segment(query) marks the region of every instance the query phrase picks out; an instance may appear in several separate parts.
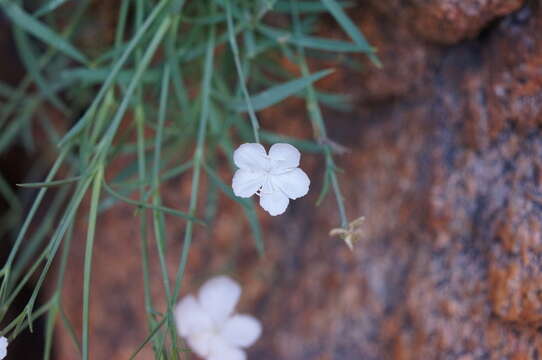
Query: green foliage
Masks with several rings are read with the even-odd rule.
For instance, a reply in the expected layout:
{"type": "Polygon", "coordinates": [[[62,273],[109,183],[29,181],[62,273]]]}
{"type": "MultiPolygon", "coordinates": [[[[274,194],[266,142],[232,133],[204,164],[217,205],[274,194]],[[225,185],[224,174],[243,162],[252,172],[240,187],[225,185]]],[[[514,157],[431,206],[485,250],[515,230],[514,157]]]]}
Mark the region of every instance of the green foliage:
{"type": "Polygon", "coordinates": [[[253,200],[237,198],[220,170],[233,171],[232,152],[242,142],[289,142],[306,152],[317,153],[326,160],[320,202],[331,188],[337,201],[341,227],[348,224],[336,170],[332,143],[328,138],[321,106],[348,110],[348,96],[317,90],[314,83],[331,73],[330,68],[310,72],[306,53],[365,53],[375,65],[380,65],[374,49],[346,14],[354,2],[334,0],[210,0],[194,1],[172,0],[119,0],[114,39],[106,48],[95,49],[82,39],[85,27],[94,25],[89,0],[53,0],[39,1],[34,12],[23,8],[20,1],[0,0],[0,7],[11,22],[16,47],[27,74],[16,88],[0,82],[0,152],[6,152],[14,143],[22,144],[29,153],[34,148],[33,125],[38,126],[45,135],[49,146],[57,152],[57,159],[51,167],[45,153],[29,171],[28,183],[20,184],[19,191],[31,195],[32,204],[25,204],[0,175],[0,194],[10,209],[1,221],[0,234],[15,233],[7,261],[0,270],[0,321],[4,320],[9,309],[24,287],[32,282],[34,288],[23,310],[0,331],[11,339],[27,328],[40,316],[46,316],[45,360],[49,358],[55,326],[65,326],[84,360],[89,358],[89,300],[95,234],[102,214],[119,201],[134,206],[139,219],[144,293],[149,333],[133,357],[149,342],[157,358],[178,358],[184,350],[178,343],[172,311],[180,293],[194,231],[203,231],[212,223],[220,195],[241,205],[260,255],[264,255],[264,240],[253,200]],[[83,335],[79,338],[65,314],[60,296],[76,217],[86,196],[91,200],[88,221],[83,280],[83,335]],[[296,139],[260,128],[257,111],[279,104],[291,95],[306,99],[309,120],[314,132],[314,140],[296,139]],[[187,210],[164,207],[160,189],[163,182],[191,171],[191,193],[187,210]],[[159,260],[167,308],[158,310],[151,295],[149,279],[149,228],[153,233],[159,260]],[[169,240],[166,230],[168,221],[186,222],[183,244],[176,274],[168,274],[165,258],[169,240]],[[318,20],[325,13],[330,13],[350,40],[328,39],[317,34],[318,20]],[[35,305],[53,262],[57,261],[57,278],[46,304],[36,309],[35,305]],[[52,107],[68,118],[81,114],[67,132],[59,133],[49,117],[52,107]],[[284,69],[278,61],[282,56],[298,65],[301,75],[297,77],[284,69]],[[111,168],[112,162],[120,158],[130,158],[123,169],[111,168]],[[47,194],[49,207],[43,216],[37,216],[47,194]],[[43,181],[35,175],[42,174],[49,168],[43,181]]]}

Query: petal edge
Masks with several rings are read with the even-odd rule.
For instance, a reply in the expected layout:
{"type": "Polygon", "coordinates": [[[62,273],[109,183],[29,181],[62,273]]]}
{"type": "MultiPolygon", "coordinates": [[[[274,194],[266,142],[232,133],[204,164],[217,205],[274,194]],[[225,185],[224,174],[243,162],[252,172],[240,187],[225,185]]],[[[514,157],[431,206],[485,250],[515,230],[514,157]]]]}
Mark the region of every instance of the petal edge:
{"type": "Polygon", "coordinates": [[[232,314],[241,294],[241,288],[239,284],[232,279],[226,276],[218,276],[206,281],[199,290],[198,299],[204,311],[206,311],[215,322],[215,324],[222,324],[232,314]]]}
{"type": "Polygon", "coordinates": [[[268,162],[267,154],[265,148],[261,144],[257,143],[244,143],[235,150],[233,154],[233,159],[236,166],[241,169],[254,170],[260,170],[264,169],[268,162]]]}
{"type": "Polygon", "coordinates": [[[232,344],[244,348],[248,347],[255,343],[260,336],[262,331],[261,323],[255,318],[248,315],[238,314],[227,320],[222,330],[222,337],[232,344]]]}
{"type": "Polygon", "coordinates": [[[232,182],[232,187],[235,195],[239,197],[248,198],[255,194],[261,187],[265,179],[265,173],[258,171],[253,171],[245,169],[238,169],[235,173],[232,182]]]}
{"type": "Polygon", "coordinates": [[[281,190],[285,194],[291,199],[296,199],[304,196],[308,193],[310,185],[310,180],[307,174],[300,168],[296,168],[292,170],[285,173],[273,176],[273,184],[281,190]]]}
{"type": "Polygon", "coordinates": [[[191,334],[203,331],[206,331],[212,327],[212,320],[197,301],[194,296],[188,295],[179,302],[175,308],[174,314],[177,330],[180,336],[187,337],[191,334]]]}
{"type": "Polygon", "coordinates": [[[277,143],[272,145],[269,151],[269,157],[271,158],[272,166],[273,170],[278,171],[282,171],[288,169],[295,168],[299,166],[301,154],[297,148],[290,144],[284,143],[277,143]]]}
{"type": "Polygon", "coordinates": [[[267,211],[270,215],[275,216],[279,215],[284,213],[288,207],[289,201],[288,197],[279,190],[274,190],[276,191],[266,193],[262,192],[260,196],[260,204],[263,209],[267,211]]]}

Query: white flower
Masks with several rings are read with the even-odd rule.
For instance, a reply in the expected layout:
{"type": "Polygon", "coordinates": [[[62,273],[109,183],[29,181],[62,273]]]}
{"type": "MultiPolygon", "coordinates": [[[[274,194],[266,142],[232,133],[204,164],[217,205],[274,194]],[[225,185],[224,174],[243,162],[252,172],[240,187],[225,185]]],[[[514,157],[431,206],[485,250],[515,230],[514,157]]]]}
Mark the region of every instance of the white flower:
{"type": "Polygon", "coordinates": [[[188,295],[180,301],[175,310],[175,317],[178,333],[187,340],[188,346],[199,356],[208,360],[246,360],[246,355],[243,349],[250,346],[260,337],[262,329],[260,322],[251,316],[232,313],[241,295],[241,287],[229,277],[219,276],[206,281],[199,291],[198,298],[188,295]]]}
{"type": "Polygon", "coordinates": [[[8,342],[7,338],[2,336],[1,338],[0,336],[0,360],[4,359],[7,355],[7,352],[8,342]]]}
{"type": "Polygon", "coordinates": [[[273,216],[279,215],[285,212],[290,199],[297,199],[307,194],[309,189],[310,181],[305,172],[299,168],[300,152],[291,144],[279,143],[272,145],[268,155],[264,147],[257,143],[244,143],[235,151],[233,157],[235,163],[239,168],[234,175],[232,185],[235,195],[240,197],[247,198],[255,194],[260,195],[260,205],[273,216]]]}

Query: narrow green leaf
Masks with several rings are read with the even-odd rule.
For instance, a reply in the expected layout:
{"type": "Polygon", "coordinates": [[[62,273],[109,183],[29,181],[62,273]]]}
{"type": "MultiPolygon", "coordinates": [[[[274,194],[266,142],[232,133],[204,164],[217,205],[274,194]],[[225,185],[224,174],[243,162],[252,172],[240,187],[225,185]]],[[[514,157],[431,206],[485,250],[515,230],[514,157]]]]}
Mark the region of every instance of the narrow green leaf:
{"type": "Polygon", "coordinates": [[[77,337],[74,327],[71,323],[64,311],[62,306],[60,306],[60,313],[63,324],[65,328],[68,332],[69,336],[76,347],[78,351],[79,355],[80,354],[82,353],[81,346],[79,339],[77,337]]]}
{"type": "Polygon", "coordinates": [[[100,142],[97,146],[97,152],[100,156],[104,156],[112,141],[132,99],[132,96],[138,87],[139,81],[150,63],[167,30],[171,23],[169,17],[165,17],[160,25],[157,29],[137,67],[133,77],[126,91],[125,95],[108,127],[103,136],[100,142]]]}
{"type": "MultiPolygon", "coordinates": [[[[91,69],[82,67],[80,68],[74,68],[61,71],[59,77],[64,81],[69,82],[82,81],[89,85],[103,83],[110,75],[112,71],[111,67],[103,68],[97,68],[91,69]]],[[[160,74],[161,70],[155,69],[148,69],[142,77],[141,81],[144,83],[154,82],[160,79],[160,74]]],[[[133,78],[135,71],[132,69],[118,71],[117,77],[117,81],[121,83],[128,83],[133,78]]]]}
{"type": "Polygon", "coordinates": [[[18,26],[29,33],[48,44],[50,46],[62,52],[77,61],[85,64],[87,61],[86,57],[78,50],[62,37],[47,26],[30,15],[13,2],[9,2],[4,4],[3,8],[7,16],[18,26]]]}
{"type": "Polygon", "coordinates": [[[165,323],[166,323],[167,317],[164,317],[155,327],[145,339],[138,347],[135,352],[131,355],[130,360],[135,359],[136,357],[139,353],[152,339],[158,332],[165,323]]]}
{"type": "MultiPolygon", "coordinates": [[[[189,210],[189,214],[195,214],[197,207],[200,176],[202,163],[204,156],[207,128],[210,109],[211,94],[211,80],[213,76],[215,56],[216,36],[216,30],[214,25],[211,25],[208,36],[205,60],[203,64],[203,76],[201,84],[201,92],[200,96],[202,105],[198,125],[196,148],[194,156],[194,163],[189,210]]],[[[175,286],[172,298],[170,300],[169,307],[171,308],[176,300],[181,289],[182,278],[183,278],[188,260],[189,251],[192,242],[193,228],[193,222],[188,222],[186,226],[183,246],[180,259],[175,278],[175,286]]],[[[211,12],[214,13],[215,7],[211,5],[211,12]]]]}
{"type": "Polygon", "coordinates": [[[326,171],[324,175],[324,183],[323,183],[321,191],[316,202],[316,204],[318,207],[325,198],[329,190],[330,180],[329,181],[330,175],[328,171],[326,171]]]}
{"type": "Polygon", "coordinates": [[[205,223],[201,220],[191,215],[185,213],[181,211],[162,206],[154,206],[140,201],[134,200],[120,194],[114,190],[104,181],[104,189],[111,195],[129,204],[148,209],[162,211],[166,213],[184,218],[204,225],[205,223]]]}
{"type": "MultiPolygon", "coordinates": [[[[176,43],[179,32],[180,17],[174,19],[174,21],[170,29],[170,32],[166,42],[166,54],[169,68],[171,69],[171,75],[174,88],[174,94],[182,112],[187,113],[190,108],[187,91],[186,87],[184,83],[183,74],[179,63],[176,59],[176,43]]],[[[191,32],[189,36],[191,36],[191,32]]]]}
{"type": "Polygon", "coordinates": [[[2,97],[9,98],[16,90],[11,86],[1,81],[0,82],[0,96],[2,97]]]}
{"type": "Polygon", "coordinates": [[[259,144],[259,136],[258,132],[259,128],[259,124],[255,112],[254,105],[251,100],[246,85],[246,80],[244,75],[239,53],[239,51],[235,37],[236,36],[234,27],[230,1],[227,1],[226,4],[227,15],[228,33],[230,45],[234,58],[235,64],[237,71],[241,88],[244,98],[244,105],[249,114],[253,129],[255,141],[259,144]]]}
{"type": "MultiPolygon", "coordinates": [[[[327,132],[322,113],[317,100],[316,92],[311,83],[307,87],[307,107],[311,121],[313,125],[314,133],[320,143],[327,139],[327,132]]],[[[335,167],[331,149],[329,145],[325,145],[326,176],[328,176],[335,195],[341,221],[341,227],[346,228],[349,222],[346,213],[344,201],[335,171],[335,167]]],[[[306,76],[311,74],[305,57],[303,46],[298,45],[298,59],[302,74],[306,76]]],[[[299,36],[302,32],[296,0],[291,0],[293,12],[293,20],[295,33],[299,36]]],[[[324,181],[324,187],[319,200],[324,198],[328,185],[324,181]]]]}
{"type": "Polygon", "coordinates": [[[51,103],[65,114],[69,114],[69,109],[49,86],[49,84],[42,75],[39,70],[39,65],[37,61],[40,58],[34,52],[27,36],[22,30],[21,28],[16,26],[13,30],[14,40],[21,59],[27,71],[30,75],[41,91],[45,98],[47,98],[51,103]]]}
{"type": "Polygon", "coordinates": [[[264,35],[273,39],[279,43],[289,43],[307,48],[327,51],[338,52],[374,52],[374,48],[370,47],[361,47],[357,44],[349,42],[306,35],[301,33],[295,34],[290,33],[290,32],[263,25],[259,25],[258,30],[264,35]]]}
{"type": "Polygon", "coordinates": [[[85,125],[88,120],[94,112],[99,102],[103,99],[107,92],[113,84],[119,72],[122,68],[134,49],[135,49],[141,40],[148,32],[149,28],[169,1],[163,0],[158,4],[157,4],[151,13],[128,44],[121,57],[117,60],[112,68],[110,73],[97,94],[92,103],[88,108],[83,116],[79,120],[64,136],[59,143],[59,146],[63,146],[74,137],[78,135],[85,125]]]}
{"type": "Polygon", "coordinates": [[[225,184],[215,171],[208,166],[204,164],[205,169],[211,181],[227,196],[241,205],[246,215],[254,237],[256,247],[260,256],[263,256],[265,252],[265,249],[261,230],[259,222],[255,211],[253,202],[249,199],[245,199],[237,197],[233,192],[231,188],[225,184]]]}
{"type": "Polygon", "coordinates": [[[204,25],[217,24],[226,21],[226,16],[222,14],[218,14],[220,15],[207,16],[193,17],[186,16],[182,16],[182,20],[187,23],[194,24],[204,25]]]}
{"type": "Polygon", "coordinates": [[[82,333],[82,360],[88,360],[89,356],[89,341],[90,319],[90,290],[92,270],[92,265],[93,253],[99,201],[101,194],[101,190],[103,174],[103,168],[100,168],[94,178],[91,196],[91,202],[88,220],[87,235],[86,240],[84,261],[83,300],[82,333]]]}
{"type": "Polygon", "coordinates": [[[298,139],[298,138],[281,135],[271,132],[266,131],[262,131],[261,133],[263,141],[269,144],[280,143],[288,143],[293,145],[299,149],[303,152],[314,153],[323,153],[323,147],[315,142],[313,141],[298,139]]]}
{"type": "Polygon", "coordinates": [[[26,188],[41,188],[58,186],[75,182],[80,180],[82,176],[75,176],[77,177],[72,177],[60,180],[46,182],[42,182],[26,183],[17,184],[15,185],[21,187],[26,188]]]}
{"type": "Polygon", "coordinates": [[[51,0],[45,4],[38,9],[34,14],[35,17],[39,17],[44,15],[52,11],[71,0],[51,0]]]}
{"type": "Polygon", "coordinates": [[[0,131],[0,153],[3,153],[5,150],[14,140],[20,133],[23,128],[27,123],[31,121],[34,113],[39,103],[35,100],[27,104],[21,111],[21,115],[16,118],[16,121],[12,121],[8,126],[0,131]]]}
{"type": "MultiPolygon", "coordinates": [[[[343,29],[361,49],[371,48],[370,44],[368,43],[363,34],[359,31],[358,27],[354,24],[346,14],[339,3],[335,0],[320,0],[327,8],[334,17],[339,24],[343,29]]],[[[376,66],[380,67],[382,66],[380,61],[376,55],[370,52],[369,56],[371,60],[376,66]]]]}
{"type": "MultiPolygon", "coordinates": [[[[327,69],[312,74],[308,76],[296,79],[273,87],[251,97],[250,101],[255,111],[261,110],[273,105],[298,92],[304,89],[308,85],[313,83],[332,73],[333,69],[327,69]]],[[[243,112],[247,110],[246,104],[241,102],[236,102],[231,105],[235,110],[243,112]]]]}
{"type": "MultiPolygon", "coordinates": [[[[324,6],[322,5],[320,1],[305,1],[298,4],[299,13],[309,14],[307,13],[319,13],[326,12],[329,10],[324,6]]],[[[278,1],[273,9],[278,12],[291,13],[292,9],[289,0],[284,1],[278,1]]],[[[352,1],[337,1],[338,5],[342,8],[349,8],[354,6],[356,4],[352,1]]]]}

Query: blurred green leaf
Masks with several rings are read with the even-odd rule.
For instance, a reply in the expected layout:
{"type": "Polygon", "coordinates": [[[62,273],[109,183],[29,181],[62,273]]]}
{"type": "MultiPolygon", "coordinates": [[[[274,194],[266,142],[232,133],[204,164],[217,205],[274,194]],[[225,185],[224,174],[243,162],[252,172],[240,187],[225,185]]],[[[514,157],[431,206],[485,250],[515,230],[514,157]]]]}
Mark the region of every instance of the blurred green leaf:
{"type": "Polygon", "coordinates": [[[215,171],[208,166],[204,165],[207,173],[211,181],[226,195],[231,199],[235,201],[241,205],[246,215],[254,237],[256,247],[260,255],[263,257],[265,250],[261,229],[254,206],[251,200],[237,197],[233,192],[230,186],[226,185],[218,175],[215,171]]]}
{"type": "Polygon", "coordinates": [[[162,206],[156,206],[139,201],[130,199],[130,198],[120,194],[114,190],[105,182],[103,182],[104,188],[109,194],[117,198],[122,201],[135,206],[147,209],[161,211],[165,213],[181,217],[195,222],[201,224],[205,224],[203,221],[193,216],[181,211],[162,206]]]}
{"type": "Polygon", "coordinates": [[[301,34],[296,34],[283,30],[263,25],[259,25],[258,30],[264,35],[273,39],[279,43],[289,43],[307,48],[336,52],[368,52],[366,53],[374,52],[374,48],[369,46],[361,47],[357,44],[344,41],[312,36],[301,34]]]}
{"type": "Polygon", "coordinates": [[[87,61],[86,57],[78,50],[68,42],[61,36],[52,30],[50,28],[27,13],[16,4],[12,2],[8,2],[3,5],[4,10],[6,14],[17,26],[53,47],[75,60],[82,63],[86,63],[87,61]]]}
{"type": "MultiPolygon", "coordinates": [[[[332,73],[333,69],[326,69],[307,76],[278,85],[250,97],[250,101],[255,111],[261,110],[273,105],[302,90],[309,84],[313,83],[332,73]]],[[[242,112],[247,111],[246,103],[238,101],[230,105],[236,110],[242,112]]]]}
{"type": "MultiPolygon", "coordinates": [[[[328,9],[343,29],[361,49],[366,49],[371,47],[363,35],[358,28],[350,19],[345,13],[340,4],[335,0],[320,0],[328,9]]],[[[369,56],[371,60],[376,66],[380,67],[381,63],[377,56],[371,53],[369,56]]]]}
{"type": "Polygon", "coordinates": [[[54,90],[50,88],[49,83],[41,74],[39,68],[39,64],[37,63],[38,55],[34,53],[33,49],[27,36],[22,30],[21,28],[16,26],[13,29],[15,44],[19,52],[22,61],[26,69],[41,91],[44,97],[50,101],[51,103],[65,114],[69,114],[69,109],[57,95],[56,95],[54,90]]]}
{"type": "Polygon", "coordinates": [[[39,17],[44,15],[56,9],[62,5],[72,0],[50,0],[50,1],[40,7],[34,14],[35,17],[39,17]]]}
{"type": "MultiPolygon", "coordinates": [[[[303,1],[298,4],[298,9],[299,13],[318,13],[327,12],[328,8],[319,1],[303,1]]],[[[284,0],[282,1],[278,1],[275,5],[274,10],[278,12],[291,13],[292,9],[290,4],[290,0],[284,0]]],[[[338,5],[342,8],[347,8],[352,7],[356,4],[352,1],[337,1],[338,5]]]]}
{"type": "Polygon", "coordinates": [[[60,180],[51,181],[47,182],[42,182],[26,183],[16,184],[17,186],[25,188],[36,188],[51,187],[63,185],[75,182],[80,180],[82,176],[75,176],[77,177],[72,177],[60,180]]]}

